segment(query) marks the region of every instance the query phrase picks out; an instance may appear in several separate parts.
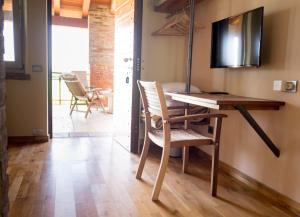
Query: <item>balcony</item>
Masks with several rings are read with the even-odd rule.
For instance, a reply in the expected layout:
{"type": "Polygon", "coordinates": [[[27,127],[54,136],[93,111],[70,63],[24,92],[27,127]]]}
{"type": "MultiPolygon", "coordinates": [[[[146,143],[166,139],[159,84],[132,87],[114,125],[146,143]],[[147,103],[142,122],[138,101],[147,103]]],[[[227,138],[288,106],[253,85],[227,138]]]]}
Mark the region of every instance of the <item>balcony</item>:
{"type": "Polygon", "coordinates": [[[92,113],[88,118],[84,118],[87,107],[85,103],[83,102],[77,107],[70,117],[70,108],[71,100],[72,96],[65,83],[61,78],[62,72],[53,72],[52,77],[52,91],[53,127],[53,137],[91,137],[106,136],[110,136],[112,132],[112,127],[113,123],[112,118],[112,114],[105,112],[98,108],[92,108],[92,113]]]}

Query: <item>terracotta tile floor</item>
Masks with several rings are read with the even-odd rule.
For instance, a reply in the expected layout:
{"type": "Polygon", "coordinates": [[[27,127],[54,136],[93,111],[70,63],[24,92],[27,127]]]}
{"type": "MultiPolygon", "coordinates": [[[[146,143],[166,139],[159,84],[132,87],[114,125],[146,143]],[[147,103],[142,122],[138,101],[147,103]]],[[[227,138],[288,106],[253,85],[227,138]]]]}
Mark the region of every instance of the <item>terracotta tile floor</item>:
{"type": "Polygon", "coordinates": [[[97,110],[93,108],[91,113],[86,120],[85,116],[86,106],[79,106],[77,111],[73,112],[72,116],[69,115],[70,109],[68,105],[53,105],[53,136],[57,138],[60,137],[89,137],[108,136],[112,134],[113,126],[113,118],[112,114],[108,114],[104,113],[101,109],[97,110]]]}

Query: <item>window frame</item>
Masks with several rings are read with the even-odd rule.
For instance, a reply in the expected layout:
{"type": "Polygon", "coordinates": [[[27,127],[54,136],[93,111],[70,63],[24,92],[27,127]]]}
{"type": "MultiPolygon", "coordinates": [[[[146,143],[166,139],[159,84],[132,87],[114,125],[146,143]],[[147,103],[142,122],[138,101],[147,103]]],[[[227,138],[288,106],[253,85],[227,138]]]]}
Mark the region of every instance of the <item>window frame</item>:
{"type": "Polygon", "coordinates": [[[13,23],[14,37],[14,45],[15,61],[5,61],[5,66],[7,75],[10,74],[14,74],[25,73],[24,62],[24,38],[25,34],[24,29],[24,4],[23,0],[12,0],[13,23]]]}

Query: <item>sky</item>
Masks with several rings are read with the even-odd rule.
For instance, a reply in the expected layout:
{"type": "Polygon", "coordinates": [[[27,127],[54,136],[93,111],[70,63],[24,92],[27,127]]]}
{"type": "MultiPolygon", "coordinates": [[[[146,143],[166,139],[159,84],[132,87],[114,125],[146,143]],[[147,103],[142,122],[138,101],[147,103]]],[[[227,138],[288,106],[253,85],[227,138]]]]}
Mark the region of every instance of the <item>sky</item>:
{"type": "Polygon", "coordinates": [[[5,47],[4,60],[7,61],[13,61],[15,60],[14,45],[14,41],[13,22],[11,21],[5,20],[4,23],[4,28],[3,32],[4,38],[4,49],[5,47]]]}
{"type": "MultiPolygon", "coordinates": [[[[52,64],[53,72],[60,72],[83,71],[89,71],[89,36],[88,29],[86,28],[69,27],[56,25],[52,25],[52,64]]],[[[13,21],[4,20],[4,37],[5,48],[4,61],[15,61],[15,55],[14,50],[13,21]]]]}
{"type": "Polygon", "coordinates": [[[83,71],[89,71],[89,33],[87,28],[67,27],[66,26],[52,25],[52,66],[53,72],[60,72],[83,71]]]}

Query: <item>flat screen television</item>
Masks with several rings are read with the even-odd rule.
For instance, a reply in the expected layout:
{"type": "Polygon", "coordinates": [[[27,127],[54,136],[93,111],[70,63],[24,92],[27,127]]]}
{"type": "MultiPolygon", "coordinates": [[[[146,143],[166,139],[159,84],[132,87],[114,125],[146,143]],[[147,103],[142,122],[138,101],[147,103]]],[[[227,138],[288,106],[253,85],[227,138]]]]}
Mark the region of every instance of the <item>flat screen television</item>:
{"type": "Polygon", "coordinates": [[[265,8],[261,7],[256,9],[249,11],[239,15],[230,17],[213,23],[212,26],[211,59],[211,68],[225,68],[248,67],[259,67],[261,64],[261,50],[262,40],[263,18],[263,9],[265,8]]]}

